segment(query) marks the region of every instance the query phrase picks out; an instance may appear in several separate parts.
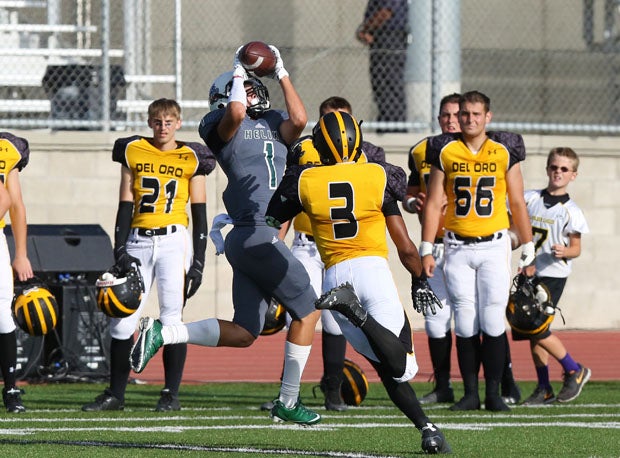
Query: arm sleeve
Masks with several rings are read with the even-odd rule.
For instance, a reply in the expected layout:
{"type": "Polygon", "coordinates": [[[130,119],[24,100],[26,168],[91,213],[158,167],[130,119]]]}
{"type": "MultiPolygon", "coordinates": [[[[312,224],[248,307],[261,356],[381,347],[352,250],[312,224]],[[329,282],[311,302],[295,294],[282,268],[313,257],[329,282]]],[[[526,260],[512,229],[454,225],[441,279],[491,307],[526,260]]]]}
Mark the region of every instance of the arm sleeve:
{"type": "Polygon", "coordinates": [[[134,205],[133,202],[127,201],[120,201],[119,204],[116,217],[114,237],[114,251],[116,256],[118,249],[124,248],[130,231],[134,205]]]}
{"type": "Polygon", "coordinates": [[[205,263],[205,255],[207,244],[208,227],[207,218],[206,204],[202,203],[194,203],[196,204],[191,204],[193,245],[193,262],[199,261],[202,267],[205,263]]]}

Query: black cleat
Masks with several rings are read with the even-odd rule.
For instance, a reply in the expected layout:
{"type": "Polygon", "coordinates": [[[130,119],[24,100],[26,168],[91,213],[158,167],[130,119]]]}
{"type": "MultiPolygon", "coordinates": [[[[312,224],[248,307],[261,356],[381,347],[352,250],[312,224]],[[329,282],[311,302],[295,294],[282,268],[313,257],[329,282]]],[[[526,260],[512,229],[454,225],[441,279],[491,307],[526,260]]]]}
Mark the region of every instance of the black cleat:
{"type": "Polygon", "coordinates": [[[500,396],[497,395],[493,396],[487,396],[484,403],[485,407],[485,410],[495,412],[505,412],[511,410],[504,402],[500,396]]]}
{"type": "Polygon", "coordinates": [[[94,402],[86,405],[82,406],[82,411],[90,412],[93,411],[119,411],[124,409],[123,401],[115,397],[109,389],[105,389],[103,393],[96,397],[94,402]]]}
{"type": "Polygon", "coordinates": [[[344,401],[341,394],[341,389],[342,381],[340,378],[331,376],[324,376],[321,381],[319,386],[325,397],[325,402],[324,404],[327,411],[344,411],[348,410],[348,406],[344,401]]]}
{"type": "Polygon", "coordinates": [[[14,387],[8,389],[5,387],[2,392],[3,401],[7,412],[12,413],[22,413],[26,412],[26,408],[23,406],[21,398],[22,391],[18,388],[14,387]]]}
{"type": "Polygon", "coordinates": [[[160,412],[177,411],[181,410],[180,402],[177,395],[173,395],[169,389],[165,388],[160,392],[160,398],[155,408],[155,411],[160,412]]]}
{"type": "Polygon", "coordinates": [[[437,426],[431,423],[427,423],[421,430],[422,436],[422,442],[421,447],[425,454],[450,454],[452,451],[450,446],[442,433],[437,426]]]}
{"type": "Polygon", "coordinates": [[[367,318],[367,312],[362,306],[351,284],[347,282],[330,290],[315,301],[315,305],[316,309],[323,310],[325,309],[330,310],[337,311],[343,315],[357,327],[361,327],[365,322],[367,318]]]}
{"type": "Polygon", "coordinates": [[[521,391],[518,385],[513,381],[507,384],[502,383],[502,390],[501,388],[502,393],[501,397],[504,403],[508,405],[514,405],[518,404],[521,399],[521,391]]]}
{"type": "Polygon", "coordinates": [[[472,395],[466,395],[456,403],[449,408],[449,410],[454,411],[459,411],[480,410],[480,401],[478,396],[472,395]]]}
{"type": "Polygon", "coordinates": [[[419,399],[420,404],[448,403],[453,403],[455,398],[453,390],[450,386],[449,388],[442,390],[435,389],[431,392],[425,395],[419,399]]]}

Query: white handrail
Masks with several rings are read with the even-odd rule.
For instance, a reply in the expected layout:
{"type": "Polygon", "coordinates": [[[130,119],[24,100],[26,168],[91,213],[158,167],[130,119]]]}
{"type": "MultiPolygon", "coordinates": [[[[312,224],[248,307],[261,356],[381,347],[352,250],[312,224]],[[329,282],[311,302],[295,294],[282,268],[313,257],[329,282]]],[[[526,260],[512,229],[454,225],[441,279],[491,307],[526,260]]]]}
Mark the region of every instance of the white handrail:
{"type": "MultiPolygon", "coordinates": [[[[101,49],[86,49],[64,48],[37,48],[33,49],[21,48],[0,48],[0,56],[44,56],[55,57],[60,56],[83,57],[101,57],[102,53],[101,49]]],[[[125,52],[121,49],[110,49],[110,57],[123,57],[125,52]]]]}
{"type": "Polygon", "coordinates": [[[38,32],[42,33],[63,32],[71,33],[80,32],[97,32],[97,26],[86,26],[64,25],[31,24],[0,24],[0,32],[38,32]]]}
{"type": "Polygon", "coordinates": [[[38,1],[22,0],[20,1],[0,1],[0,8],[41,8],[47,7],[47,1],[38,1]]]}

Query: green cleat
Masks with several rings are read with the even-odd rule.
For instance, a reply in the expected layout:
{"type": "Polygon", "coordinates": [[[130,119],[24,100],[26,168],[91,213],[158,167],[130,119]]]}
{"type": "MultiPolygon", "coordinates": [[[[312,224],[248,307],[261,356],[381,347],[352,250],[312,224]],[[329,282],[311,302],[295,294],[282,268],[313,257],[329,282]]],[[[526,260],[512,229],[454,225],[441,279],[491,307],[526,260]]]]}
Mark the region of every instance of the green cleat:
{"type": "Polygon", "coordinates": [[[130,363],[133,370],[137,373],[142,372],[151,358],[156,354],[158,350],[163,344],[163,338],[161,334],[162,326],[161,321],[148,317],[140,319],[139,333],[138,337],[131,351],[130,358],[130,363]]]}
{"type": "Polygon", "coordinates": [[[287,421],[306,426],[312,425],[320,422],[321,416],[317,413],[307,408],[302,404],[301,399],[298,399],[297,404],[292,408],[286,408],[284,404],[278,399],[273,401],[274,405],[270,414],[271,418],[275,421],[287,421]]]}

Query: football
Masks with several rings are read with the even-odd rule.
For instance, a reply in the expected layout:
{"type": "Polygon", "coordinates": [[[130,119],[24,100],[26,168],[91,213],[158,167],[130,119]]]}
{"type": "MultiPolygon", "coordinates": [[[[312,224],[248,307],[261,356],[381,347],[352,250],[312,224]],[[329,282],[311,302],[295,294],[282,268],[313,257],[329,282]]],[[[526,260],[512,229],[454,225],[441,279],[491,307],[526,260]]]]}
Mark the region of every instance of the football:
{"type": "Polygon", "coordinates": [[[244,45],[239,52],[239,60],[247,72],[251,73],[259,77],[266,76],[274,72],[276,63],[276,56],[269,46],[265,43],[260,41],[253,41],[244,45]]]}

